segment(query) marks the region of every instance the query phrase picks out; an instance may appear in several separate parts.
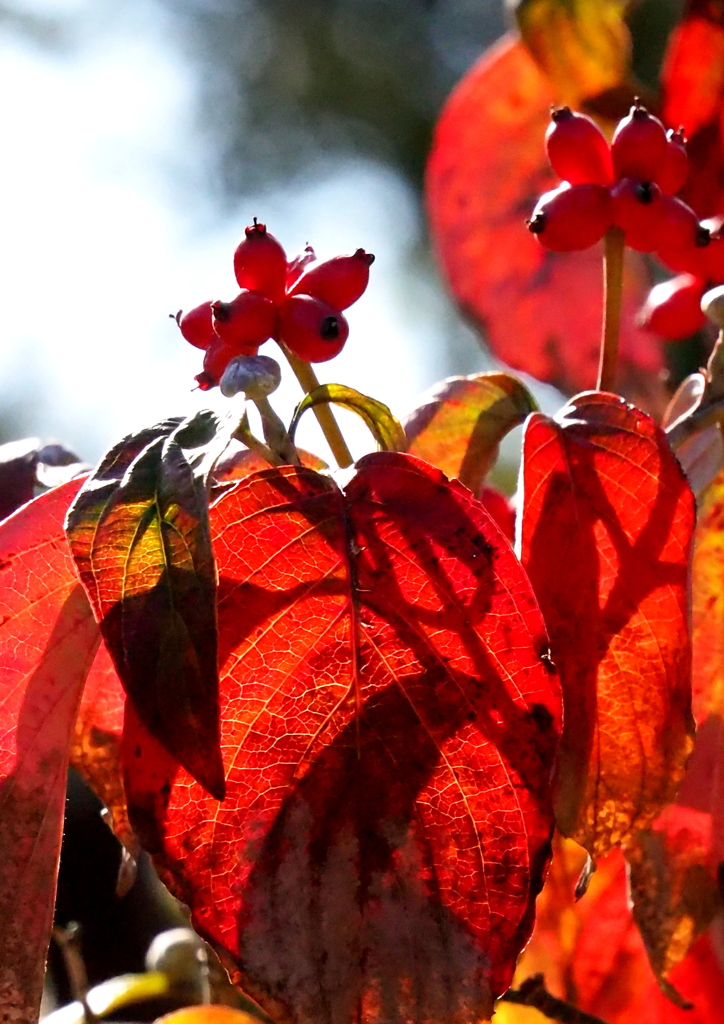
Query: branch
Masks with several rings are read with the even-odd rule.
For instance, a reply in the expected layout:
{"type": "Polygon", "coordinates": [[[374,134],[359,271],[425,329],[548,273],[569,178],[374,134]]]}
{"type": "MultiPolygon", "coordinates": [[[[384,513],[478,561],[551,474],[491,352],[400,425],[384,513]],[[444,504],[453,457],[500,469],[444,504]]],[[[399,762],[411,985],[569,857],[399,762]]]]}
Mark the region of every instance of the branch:
{"type": "Polygon", "coordinates": [[[552,1020],[567,1024],[607,1024],[603,1020],[585,1012],[572,1005],[550,994],[545,987],[544,976],[539,973],[524,980],[518,989],[510,989],[500,997],[500,1001],[509,1002],[534,1008],[552,1020]]]}

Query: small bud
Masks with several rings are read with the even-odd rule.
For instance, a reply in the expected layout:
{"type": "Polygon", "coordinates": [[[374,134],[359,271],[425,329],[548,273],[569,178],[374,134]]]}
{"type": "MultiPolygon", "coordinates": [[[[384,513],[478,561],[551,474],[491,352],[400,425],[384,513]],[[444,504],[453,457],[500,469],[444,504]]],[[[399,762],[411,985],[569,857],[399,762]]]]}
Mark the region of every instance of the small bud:
{"type": "Polygon", "coordinates": [[[187,998],[196,1002],[203,1001],[208,997],[208,965],[206,951],[203,941],[189,928],[178,927],[158,934],[153,940],[148,950],[146,958],[146,967],[148,971],[162,971],[168,976],[173,992],[178,995],[185,993],[187,998]]]}
{"type": "Polygon", "coordinates": [[[724,329],[724,285],[720,285],[705,292],[701,301],[701,307],[706,317],[720,329],[724,329]]]}
{"type": "Polygon", "coordinates": [[[248,399],[254,401],[264,398],[275,391],[278,387],[281,379],[280,365],[273,359],[264,355],[248,356],[241,355],[234,358],[228,363],[220,382],[221,393],[226,397],[231,397],[243,391],[248,399]]]}

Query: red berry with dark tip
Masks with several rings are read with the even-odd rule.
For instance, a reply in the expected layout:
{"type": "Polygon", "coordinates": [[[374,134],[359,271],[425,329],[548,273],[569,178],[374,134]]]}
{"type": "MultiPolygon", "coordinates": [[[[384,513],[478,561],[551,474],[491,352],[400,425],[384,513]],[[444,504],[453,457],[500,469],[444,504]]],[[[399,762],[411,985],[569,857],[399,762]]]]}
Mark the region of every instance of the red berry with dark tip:
{"type": "Polygon", "coordinates": [[[215,338],[215,334],[212,319],[211,301],[207,301],[184,313],[180,311],[176,314],[175,318],[183,336],[190,344],[200,349],[206,349],[215,338]]]}
{"type": "Polygon", "coordinates": [[[671,129],[667,134],[667,147],[663,163],[655,179],[664,194],[669,195],[674,195],[680,191],[685,184],[689,174],[689,160],[686,148],[683,128],[675,132],[671,129]]]}
{"type": "Polygon", "coordinates": [[[614,171],[617,178],[625,177],[636,178],[646,181],[656,181],[663,166],[667,150],[666,132],[662,123],[638,103],[631,107],[629,115],[620,121],[613,136],[611,147],[614,171]]]}
{"type": "Polygon", "coordinates": [[[625,232],[625,243],[630,247],[642,252],[654,252],[662,243],[662,227],[660,205],[663,197],[658,186],[650,181],[643,181],[633,178],[624,178],[611,189],[614,223],[625,232]]]}
{"type": "Polygon", "coordinates": [[[704,326],[706,319],[701,309],[701,300],[704,289],[704,282],[688,274],[684,274],[657,285],[652,289],[639,316],[640,325],[668,340],[677,340],[688,337],[704,326]]]}
{"type": "MultiPolygon", "coordinates": [[[[203,363],[203,369],[205,376],[213,382],[210,386],[216,386],[219,382],[224,371],[230,360],[238,353],[231,347],[226,344],[221,339],[217,338],[206,351],[203,363]]],[[[206,390],[201,383],[199,381],[199,386],[206,390]]]]}
{"type": "Polygon", "coordinates": [[[248,354],[255,353],[261,343],[269,339],[275,330],[276,320],[276,308],[273,302],[258,292],[243,290],[229,303],[218,301],[212,304],[213,322],[215,333],[238,354],[248,354]]]}
{"type": "Polygon", "coordinates": [[[607,140],[593,120],[586,115],[572,111],[566,106],[552,111],[552,119],[545,136],[546,151],[552,167],[563,180],[575,184],[587,183],[609,185],[613,179],[611,153],[607,140]]]}
{"type": "Polygon", "coordinates": [[[528,223],[529,230],[535,234],[541,244],[549,250],[562,252],[586,249],[600,240],[613,222],[612,204],[608,189],[601,185],[591,184],[571,185],[565,181],[559,187],[541,196],[528,223]]]}
{"type": "Polygon", "coordinates": [[[366,289],[369,281],[369,269],[375,258],[373,254],[368,253],[363,249],[357,249],[354,254],[336,257],[312,266],[305,271],[291,290],[291,294],[306,294],[322,300],[339,310],[346,309],[359,299],[366,289]]]}
{"type": "Polygon", "coordinates": [[[287,270],[286,254],[280,243],[266,229],[266,225],[255,222],[245,229],[245,237],[234,252],[234,272],[240,288],[258,292],[276,303],[281,302],[284,295],[287,270]]]}
{"type": "Polygon", "coordinates": [[[214,387],[218,382],[213,379],[209,374],[203,371],[198,374],[194,378],[200,391],[207,391],[214,387]]]}
{"type": "Polygon", "coordinates": [[[331,359],[341,351],[348,337],[349,329],[346,319],[338,309],[320,299],[304,294],[289,296],[280,308],[278,324],[279,339],[287,345],[290,350],[300,358],[308,362],[321,362],[331,359]]]}
{"type": "Polygon", "coordinates": [[[712,235],[708,246],[695,250],[701,255],[704,271],[702,276],[713,283],[718,284],[724,283],[724,237],[720,227],[712,235]]]}
{"type": "Polygon", "coordinates": [[[672,251],[679,249],[685,250],[697,247],[706,247],[710,242],[710,234],[707,228],[701,225],[694,211],[680,199],[669,195],[662,195],[658,205],[658,214],[660,222],[661,240],[659,247],[672,251]]]}

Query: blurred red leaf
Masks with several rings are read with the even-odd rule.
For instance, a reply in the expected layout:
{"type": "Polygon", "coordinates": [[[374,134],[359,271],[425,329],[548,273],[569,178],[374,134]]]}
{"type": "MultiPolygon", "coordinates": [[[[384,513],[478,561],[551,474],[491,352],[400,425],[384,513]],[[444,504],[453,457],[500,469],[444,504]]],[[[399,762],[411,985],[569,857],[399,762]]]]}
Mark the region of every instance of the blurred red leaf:
{"type": "MultiPolygon", "coordinates": [[[[574,890],[585,856],[579,846],[556,839],[552,865],[536,906],[536,923],[533,935],[517,965],[514,983],[518,987],[525,978],[542,971],[549,992],[612,1024],[719,1024],[724,1003],[724,931],[718,923],[693,945],[687,957],[671,971],[670,979],[694,1008],[686,1010],[674,1005],[662,992],[651,969],[640,934],[631,915],[626,880],[626,867],[622,854],[617,850],[601,858],[584,898],[575,901],[574,890]]],[[[530,1012],[503,1002],[497,1004],[495,1019],[500,1024],[531,1024],[530,1012]]]]}
{"type": "Polygon", "coordinates": [[[40,497],[0,525],[0,819],[0,1003],[3,1019],[23,1024],[37,1021],[52,919],[65,804],[69,745],[83,685],[100,638],[88,601],[76,577],[62,528],[64,514],[80,484],[72,482],[40,497]]]}
{"type": "Polygon", "coordinates": [[[721,5],[707,0],[690,0],[684,17],[672,33],[662,71],[663,115],[666,123],[674,127],[684,126],[687,134],[691,171],[682,196],[702,218],[724,212],[724,146],[722,136],[722,106],[724,102],[724,16],[721,5]]]}
{"type": "MultiPolygon", "coordinates": [[[[596,380],[602,309],[602,249],[560,254],[545,251],[524,226],[540,194],[558,183],[546,160],[543,141],[551,106],[558,98],[522,43],[507,37],[485,54],[456,87],[439,118],[427,172],[427,198],[433,236],[447,279],[460,306],[483,330],[493,352],[509,365],[570,392],[592,387],[596,380]]],[[[641,256],[628,251],[626,259],[619,380],[624,393],[643,407],[663,412],[659,374],[663,364],[659,342],[635,326],[635,315],[651,285],[641,256]]]]}
{"type": "Polygon", "coordinates": [[[691,747],[690,666],[687,601],[688,558],[694,523],[694,500],[684,476],[661,431],[651,419],[612,394],[594,393],[577,396],[553,420],[536,413],[529,419],[524,438],[522,556],[550,633],[553,659],[561,675],[564,696],[565,722],[558,767],[557,822],[562,832],[576,839],[594,856],[628,840],[638,830],[647,826],[674,794],[691,747]]]}
{"type": "Polygon", "coordinates": [[[222,745],[228,765],[226,800],[219,806],[180,769],[168,793],[168,810],[152,824],[143,793],[136,791],[144,840],[175,892],[191,907],[194,924],[238,966],[234,976],[280,1020],[480,1020],[511,980],[514,962],[532,927],[533,903],[547,861],[552,822],[549,782],[559,719],[558,683],[547,659],[544,627],[525,575],[496,526],[467,490],[411,456],[381,452],[363,459],[344,495],[330,480],[306,469],[283,467],[246,477],[210,510],[220,583],[222,745]]]}

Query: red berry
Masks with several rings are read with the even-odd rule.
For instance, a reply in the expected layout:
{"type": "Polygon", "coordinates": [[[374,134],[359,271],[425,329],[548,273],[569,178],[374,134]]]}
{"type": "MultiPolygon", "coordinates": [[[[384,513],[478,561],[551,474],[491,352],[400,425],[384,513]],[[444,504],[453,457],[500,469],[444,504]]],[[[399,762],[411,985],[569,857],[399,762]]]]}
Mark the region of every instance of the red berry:
{"type": "MultiPolygon", "coordinates": [[[[209,386],[216,386],[230,360],[238,353],[231,347],[225,344],[221,339],[217,338],[206,351],[203,363],[203,370],[206,377],[212,382],[209,386]]],[[[203,391],[208,389],[199,380],[199,385],[203,391]]]]}
{"type": "Polygon", "coordinates": [[[715,284],[724,283],[724,236],[718,231],[711,235],[710,245],[696,250],[701,256],[704,272],[701,276],[715,284]]]}
{"type": "Polygon", "coordinates": [[[566,106],[552,111],[552,119],[545,136],[546,151],[552,167],[563,180],[575,184],[590,183],[604,185],[612,184],[613,176],[611,154],[609,146],[603,134],[593,120],[586,115],[572,111],[566,106]]]}
{"type": "Polygon", "coordinates": [[[234,272],[240,288],[259,292],[276,303],[283,301],[287,269],[286,255],[282,246],[266,229],[266,225],[255,222],[245,229],[245,238],[239,245],[234,254],[234,272]]]}
{"type": "Polygon", "coordinates": [[[565,182],[541,196],[528,223],[529,230],[535,234],[542,245],[549,250],[562,252],[586,249],[601,239],[612,223],[612,204],[608,189],[600,185],[592,184],[571,185],[565,182]]]}
{"type": "Polygon", "coordinates": [[[707,228],[701,225],[694,211],[680,199],[669,195],[662,195],[657,205],[661,231],[661,240],[658,247],[668,251],[683,250],[689,250],[695,247],[701,247],[708,246],[710,242],[710,234],[707,228]]]}
{"type": "Polygon", "coordinates": [[[184,313],[180,311],[176,314],[175,318],[183,336],[189,343],[200,349],[206,349],[215,337],[212,319],[211,301],[207,301],[184,313]]]}
{"type": "Polygon", "coordinates": [[[631,107],[629,115],[620,121],[615,131],[611,146],[614,172],[617,178],[625,177],[636,178],[647,181],[656,181],[663,166],[667,150],[666,132],[662,123],[638,103],[631,107]]]}
{"type": "Polygon", "coordinates": [[[369,268],[376,257],[362,249],[357,249],[353,255],[338,256],[319,264],[314,265],[305,271],[291,291],[292,294],[306,294],[322,300],[339,310],[344,310],[358,300],[366,289],[369,279],[369,268]]]}
{"type": "Polygon", "coordinates": [[[279,338],[300,358],[309,362],[321,362],[331,359],[339,353],[347,340],[349,329],[346,319],[336,308],[317,298],[303,294],[287,297],[279,312],[279,338]]]}
{"type": "Polygon", "coordinates": [[[614,223],[624,231],[626,244],[630,247],[642,252],[651,252],[657,249],[662,241],[660,204],[663,197],[658,186],[649,181],[642,181],[632,178],[622,178],[611,191],[614,223]]]}
{"type": "Polygon", "coordinates": [[[669,269],[677,273],[687,273],[705,280],[710,276],[708,270],[708,255],[712,245],[703,247],[695,246],[690,248],[678,249],[659,248],[656,252],[657,258],[669,269]]]}
{"type": "Polygon", "coordinates": [[[303,253],[297,256],[287,264],[286,289],[289,293],[297,281],[308,265],[316,260],[316,255],[313,248],[308,243],[303,253]]]}
{"type": "Polygon", "coordinates": [[[666,339],[675,340],[688,337],[702,327],[706,320],[701,308],[701,300],[704,289],[703,282],[688,274],[684,274],[657,285],[652,289],[639,316],[639,324],[666,339]]]}
{"type": "Polygon", "coordinates": [[[214,330],[219,337],[238,354],[255,354],[260,344],[269,339],[274,331],[276,323],[276,307],[270,300],[257,292],[243,290],[229,303],[218,301],[212,304],[214,330]]]}
{"type": "Polygon", "coordinates": [[[675,132],[671,129],[667,134],[667,145],[665,157],[660,170],[655,179],[664,194],[669,195],[674,195],[682,189],[689,175],[689,159],[687,154],[683,129],[675,132]]]}
{"type": "Polygon", "coordinates": [[[203,371],[198,374],[195,377],[199,390],[203,391],[207,391],[214,387],[218,383],[207,373],[203,371]]]}

